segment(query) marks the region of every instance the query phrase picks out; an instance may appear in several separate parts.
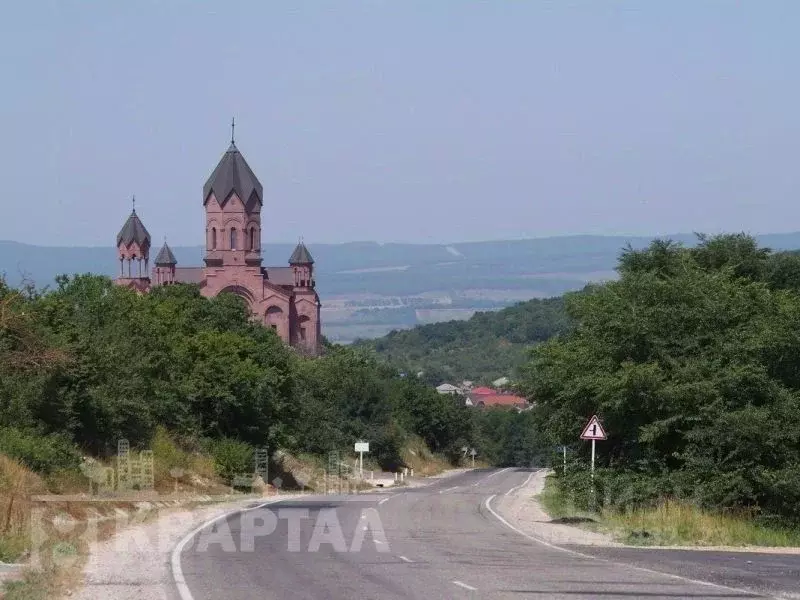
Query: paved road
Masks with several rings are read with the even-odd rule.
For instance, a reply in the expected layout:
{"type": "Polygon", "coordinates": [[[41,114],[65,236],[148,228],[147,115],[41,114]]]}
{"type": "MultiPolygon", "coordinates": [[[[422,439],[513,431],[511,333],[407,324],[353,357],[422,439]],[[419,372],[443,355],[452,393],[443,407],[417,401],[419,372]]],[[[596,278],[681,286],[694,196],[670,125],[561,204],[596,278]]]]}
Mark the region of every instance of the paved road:
{"type": "Polygon", "coordinates": [[[582,553],[593,552],[598,558],[566,552],[527,538],[503,525],[486,507],[486,499],[523,483],[529,474],[523,470],[476,470],[419,488],[348,497],[320,496],[285,501],[229,516],[189,539],[179,556],[180,571],[186,584],[182,589],[182,600],[328,599],[335,600],[501,598],[601,598],[605,599],[654,598],[734,598],[763,597],[767,593],[800,591],[800,556],[739,554],[682,551],[575,548],[582,553]],[[750,589],[746,591],[692,581],[696,579],[750,589]],[[687,577],[663,574],[653,569],[687,577]]]}

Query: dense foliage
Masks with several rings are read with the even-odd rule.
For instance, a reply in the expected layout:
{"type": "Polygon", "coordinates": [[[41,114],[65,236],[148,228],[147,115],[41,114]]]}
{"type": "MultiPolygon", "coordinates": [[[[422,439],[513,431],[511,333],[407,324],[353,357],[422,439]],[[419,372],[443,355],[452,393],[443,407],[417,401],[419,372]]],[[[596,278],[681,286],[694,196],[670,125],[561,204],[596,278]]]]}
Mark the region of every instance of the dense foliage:
{"type": "MultiPolygon", "coordinates": [[[[523,390],[536,399],[535,416],[540,427],[552,442],[573,446],[585,462],[589,443],[576,443],[581,427],[594,412],[600,414],[610,438],[598,444],[600,497],[614,505],[646,504],[670,495],[712,508],[750,510],[800,523],[800,313],[800,256],[792,253],[772,253],[744,234],[714,237],[702,236],[694,249],[658,239],[647,250],[624,250],[618,266],[621,279],[566,296],[566,310],[576,324],[573,332],[535,347],[523,379],[523,390]]],[[[567,483],[577,492],[587,480],[585,463],[567,483]]]]}
{"type": "Polygon", "coordinates": [[[201,440],[234,469],[244,455],[237,442],[301,453],[350,448],[355,438],[369,439],[375,455],[388,468],[400,462],[400,448],[412,434],[422,437],[434,451],[455,457],[472,434],[467,408],[416,381],[407,380],[358,349],[329,346],[321,358],[306,358],[286,347],[272,330],[251,322],[244,301],[227,293],[211,300],[200,296],[198,287],[187,285],[159,287],[141,296],[100,276],[59,277],[55,289],[40,294],[30,289],[14,290],[0,281],[0,450],[43,472],[50,466],[67,466],[80,458],[74,447],[95,455],[111,454],[119,438],[127,438],[134,447],[149,445],[158,425],[183,438],[201,440]]]}
{"type": "Polygon", "coordinates": [[[475,441],[480,459],[498,467],[524,467],[545,465],[549,457],[549,450],[546,437],[539,434],[532,411],[519,411],[500,408],[473,411],[475,441]]]}
{"type": "Polygon", "coordinates": [[[514,376],[517,368],[525,362],[527,348],[567,330],[569,326],[561,298],[528,300],[496,312],[478,312],[467,321],[452,321],[419,326],[409,330],[395,331],[377,340],[359,341],[354,345],[372,348],[388,363],[410,374],[423,373],[422,380],[434,386],[446,381],[453,382],[468,380],[486,383],[503,376],[514,376]]]}

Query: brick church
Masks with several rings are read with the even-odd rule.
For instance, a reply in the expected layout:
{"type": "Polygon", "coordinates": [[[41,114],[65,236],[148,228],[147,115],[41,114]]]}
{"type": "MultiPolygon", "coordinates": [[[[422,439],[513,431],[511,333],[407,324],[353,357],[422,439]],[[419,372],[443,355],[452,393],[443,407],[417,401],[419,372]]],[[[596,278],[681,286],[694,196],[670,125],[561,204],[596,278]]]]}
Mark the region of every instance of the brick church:
{"type": "Polygon", "coordinates": [[[236,146],[232,135],[231,143],[203,187],[203,203],[206,219],[204,266],[178,266],[175,256],[165,241],[153,263],[152,275],[148,274],[151,237],[134,208],[117,237],[117,244],[120,274],[115,283],[146,293],[153,286],[180,283],[198,284],[203,297],[213,297],[222,292],[231,292],[245,299],[255,319],[273,328],[286,343],[310,353],[318,352],[320,339],[320,301],[315,289],[313,270],[314,261],[306,246],[300,242],[288,260],[288,266],[262,267],[261,246],[261,212],[263,204],[263,190],[261,184],[236,146]]]}

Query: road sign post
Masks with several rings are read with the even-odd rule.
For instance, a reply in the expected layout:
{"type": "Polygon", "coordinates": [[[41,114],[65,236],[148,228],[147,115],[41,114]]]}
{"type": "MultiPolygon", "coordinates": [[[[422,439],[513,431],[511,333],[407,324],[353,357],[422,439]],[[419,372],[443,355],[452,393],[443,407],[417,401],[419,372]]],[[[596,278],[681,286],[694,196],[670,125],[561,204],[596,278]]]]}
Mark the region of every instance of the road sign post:
{"type": "Polygon", "coordinates": [[[472,447],[470,454],[471,454],[472,464],[473,469],[475,466],[475,457],[477,453],[475,449],[473,448],[472,447]]]}
{"type": "Polygon", "coordinates": [[[584,428],[580,436],[580,439],[587,440],[591,440],[592,444],[591,449],[591,479],[594,480],[595,462],[595,444],[597,440],[603,440],[607,439],[607,435],[598,418],[597,415],[593,415],[588,423],[584,428]]]}
{"type": "Polygon", "coordinates": [[[369,452],[369,443],[367,442],[360,441],[355,443],[355,451],[359,453],[359,469],[360,479],[363,479],[363,452],[369,452]]]}

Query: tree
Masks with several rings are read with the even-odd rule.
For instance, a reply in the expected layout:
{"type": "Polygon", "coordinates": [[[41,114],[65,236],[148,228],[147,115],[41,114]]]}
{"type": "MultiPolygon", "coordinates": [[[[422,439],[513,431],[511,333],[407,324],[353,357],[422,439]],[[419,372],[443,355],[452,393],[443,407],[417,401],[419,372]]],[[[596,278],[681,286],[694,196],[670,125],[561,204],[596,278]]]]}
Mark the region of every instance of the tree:
{"type": "Polygon", "coordinates": [[[800,519],[800,496],[792,496],[795,509],[785,495],[798,492],[798,485],[785,485],[787,474],[796,473],[800,458],[800,444],[791,432],[800,428],[800,373],[794,358],[800,354],[800,297],[796,292],[772,288],[767,280],[771,255],[741,237],[704,238],[697,249],[685,249],[658,242],[642,252],[627,251],[621,259],[620,279],[566,298],[567,312],[577,325],[571,334],[536,347],[522,379],[523,392],[536,399],[536,420],[553,443],[570,443],[591,414],[599,412],[610,435],[599,454],[599,465],[612,466],[620,478],[617,490],[622,497],[645,477],[650,486],[635,493],[643,501],[667,492],[715,507],[756,506],[791,519],[800,519]]]}

